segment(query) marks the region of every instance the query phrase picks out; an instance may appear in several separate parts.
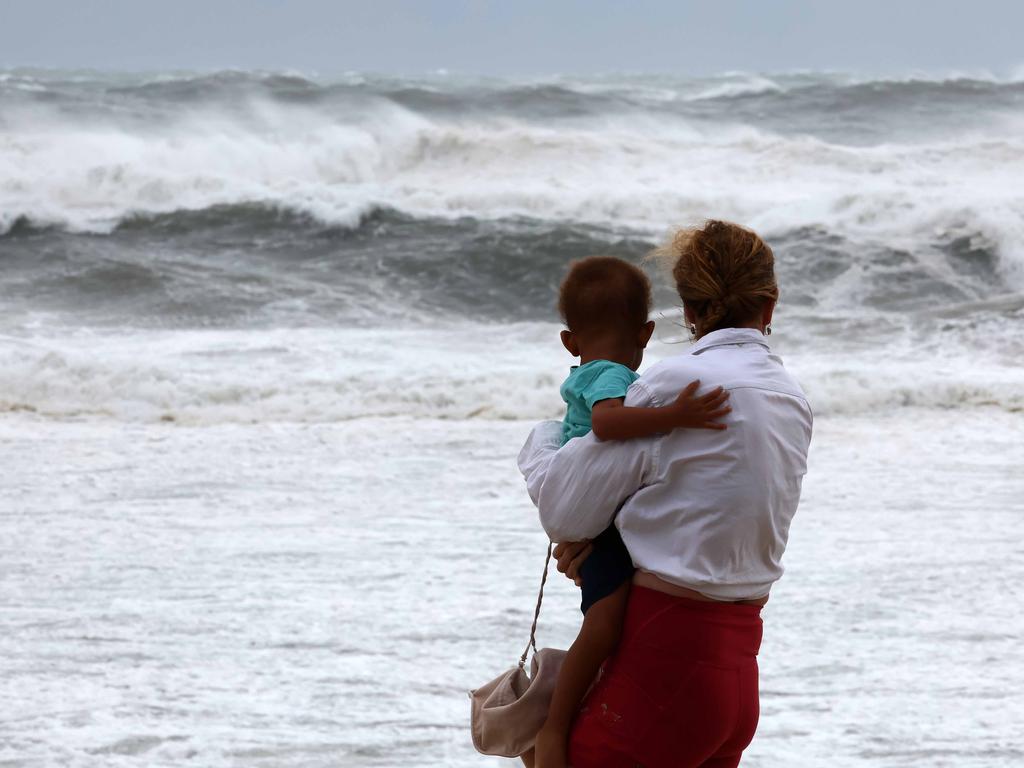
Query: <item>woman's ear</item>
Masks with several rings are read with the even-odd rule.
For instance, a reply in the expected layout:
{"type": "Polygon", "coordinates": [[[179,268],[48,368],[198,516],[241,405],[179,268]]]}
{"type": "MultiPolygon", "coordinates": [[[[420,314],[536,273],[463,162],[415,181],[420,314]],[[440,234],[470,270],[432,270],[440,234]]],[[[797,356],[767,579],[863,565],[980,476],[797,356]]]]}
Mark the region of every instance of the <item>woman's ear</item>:
{"type": "Polygon", "coordinates": [[[688,305],[684,304],[683,309],[684,322],[686,327],[690,332],[693,339],[700,338],[700,330],[697,325],[695,315],[688,305]]]}
{"type": "Polygon", "coordinates": [[[640,348],[646,348],[646,347],[652,336],[655,329],[655,321],[651,320],[644,324],[639,331],[638,343],[640,348]]]}
{"type": "Polygon", "coordinates": [[[560,332],[560,337],[563,345],[570,354],[575,357],[579,357],[579,347],[577,341],[573,332],[567,329],[560,332]]]}

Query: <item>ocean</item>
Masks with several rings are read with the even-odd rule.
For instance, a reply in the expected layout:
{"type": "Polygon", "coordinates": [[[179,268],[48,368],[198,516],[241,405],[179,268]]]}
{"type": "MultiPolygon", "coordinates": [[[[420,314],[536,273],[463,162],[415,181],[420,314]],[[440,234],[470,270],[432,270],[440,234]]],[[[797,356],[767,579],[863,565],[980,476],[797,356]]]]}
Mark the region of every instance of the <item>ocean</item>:
{"type": "MultiPolygon", "coordinates": [[[[419,77],[248,72],[126,74],[0,69],[0,462],[0,701],[0,765],[421,766],[506,765],[473,752],[465,693],[514,663],[526,642],[545,543],[514,459],[534,422],[562,415],[558,387],[572,361],[559,344],[555,292],[569,260],[598,253],[645,262],[655,284],[657,330],[644,365],[688,349],[670,279],[643,258],[676,227],[722,217],[755,228],[775,249],[781,293],[771,342],[804,386],[817,416],[811,463],[782,578],[765,612],[761,724],[744,766],[1012,766],[1024,763],[1024,616],[1024,235],[1024,81],[977,76],[870,78],[841,73],[729,74],[704,78],[646,75],[504,79],[442,73],[419,77]]],[[[566,647],[580,622],[572,584],[554,579],[540,624],[540,644],[566,647]]]]}

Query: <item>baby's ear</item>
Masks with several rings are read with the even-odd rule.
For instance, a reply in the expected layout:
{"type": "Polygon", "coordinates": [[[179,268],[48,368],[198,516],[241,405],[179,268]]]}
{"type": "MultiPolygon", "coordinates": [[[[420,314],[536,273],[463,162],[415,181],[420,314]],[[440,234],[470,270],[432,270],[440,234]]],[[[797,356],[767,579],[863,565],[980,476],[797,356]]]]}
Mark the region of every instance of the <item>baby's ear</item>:
{"type": "Polygon", "coordinates": [[[579,347],[574,333],[568,329],[561,331],[560,336],[563,345],[570,354],[575,357],[579,357],[579,347]]]}
{"type": "Polygon", "coordinates": [[[639,333],[639,344],[641,348],[645,348],[650,340],[654,332],[656,323],[652,319],[643,325],[639,333]]]}

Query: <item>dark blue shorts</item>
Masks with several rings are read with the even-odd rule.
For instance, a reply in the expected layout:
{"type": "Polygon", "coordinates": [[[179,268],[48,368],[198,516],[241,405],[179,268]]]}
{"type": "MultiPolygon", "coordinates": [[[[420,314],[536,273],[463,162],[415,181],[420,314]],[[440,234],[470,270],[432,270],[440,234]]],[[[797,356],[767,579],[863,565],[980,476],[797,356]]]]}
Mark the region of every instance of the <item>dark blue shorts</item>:
{"type": "Polygon", "coordinates": [[[624,583],[632,578],[634,571],[633,563],[616,527],[614,523],[592,541],[593,550],[580,567],[580,576],[582,580],[582,589],[581,609],[584,614],[596,602],[612,594],[624,583]]]}

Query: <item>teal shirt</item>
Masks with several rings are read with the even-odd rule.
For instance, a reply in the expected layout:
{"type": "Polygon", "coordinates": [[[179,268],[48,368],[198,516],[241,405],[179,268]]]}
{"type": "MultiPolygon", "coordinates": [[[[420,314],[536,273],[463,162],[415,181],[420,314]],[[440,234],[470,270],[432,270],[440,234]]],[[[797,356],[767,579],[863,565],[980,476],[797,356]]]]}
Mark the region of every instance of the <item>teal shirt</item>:
{"type": "Polygon", "coordinates": [[[629,387],[639,376],[636,372],[626,366],[606,360],[595,360],[580,366],[573,366],[568,377],[561,386],[560,393],[567,406],[567,410],[562,427],[562,445],[573,438],[584,436],[592,430],[592,420],[591,415],[594,404],[605,399],[624,398],[629,387]]]}

